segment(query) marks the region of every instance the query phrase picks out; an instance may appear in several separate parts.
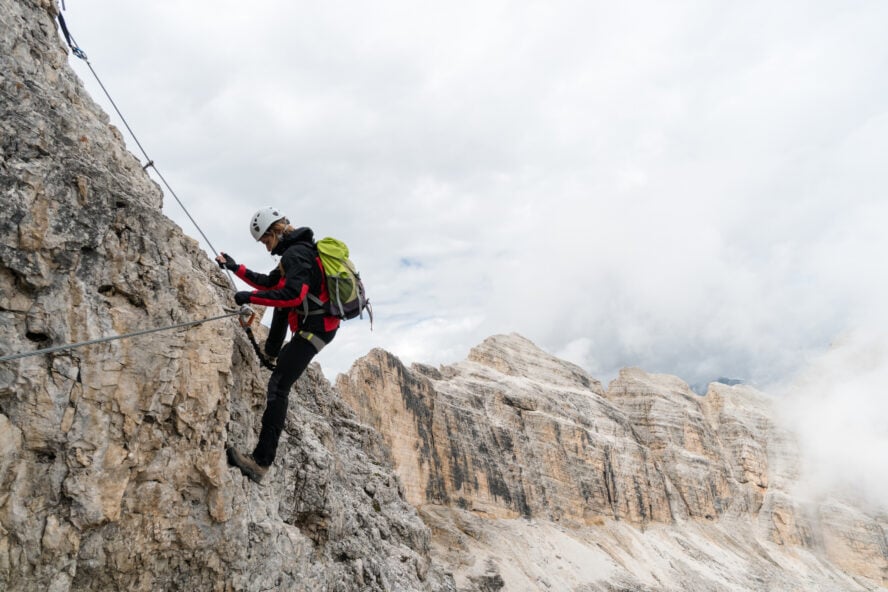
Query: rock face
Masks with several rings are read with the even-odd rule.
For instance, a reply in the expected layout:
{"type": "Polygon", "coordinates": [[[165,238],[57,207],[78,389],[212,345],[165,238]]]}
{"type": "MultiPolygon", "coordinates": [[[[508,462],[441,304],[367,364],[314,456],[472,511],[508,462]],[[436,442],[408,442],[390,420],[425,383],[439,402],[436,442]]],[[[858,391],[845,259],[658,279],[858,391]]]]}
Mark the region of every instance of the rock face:
{"type": "MultiPolygon", "coordinates": [[[[279,460],[260,488],[226,465],[224,450],[229,441],[247,450],[256,440],[267,378],[234,318],[192,327],[0,363],[0,589],[5,590],[450,590],[453,582],[430,559],[430,532],[404,498],[379,436],[355,419],[314,366],[294,389],[279,460]]],[[[5,355],[221,315],[231,303],[229,282],[192,239],[161,214],[162,195],[67,65],[68,56],[56,30],[57,3],[45,0],[0,0],[0,353],[5,355]]]]}
{"type": "Polygon", "coordinates": [[[888,584],[887,516],[868,512],[836,499],[805,503],[793,494],[799,455],[791,435],[777,426],[772,399],[750,388],[713,383],[705,397],[700,397],[678,378],[627,368],[606,388],[577,367],[551,357],[518,335],[492,337],[473,350],[465,362],[436,369],[418,364],[407,368],[385,351],[374,350],[338,380],[337,388],[362,419],[380,431],[391,451],[407,497],[433,529],[436,554],[454,569],[460,590],[875,590],[888,584]]]}
{"type": "MultiPolygon", "coordinates": [[[[256,442],[267,378],[234,318],[226,318],[179,330],[0,362],[0,590],[376,591],[615,590],[875,590],[884,588],[888,574],[887,518],[838,499],[803,501],[795,493],[797,454],[792,436],[777,426],[769,398],[748,388],[714,385],[705,397],[696,396],[677,378],[626,370],[607,387],[517,335],[491,337],[453,367],[404,366],[389,353],[374,350],[331,386],[314,365],[294,388],[278,460],[260,488],[226,465],[224,451],[229,442],[247,450],[256,442]]],[[[163,196],[67,66],[68,57],[55,29],[56,2],[48,0],[0,0],[0,355],[16,353],[222,315],[230,304],[228,280],[185,234],[160,212],[163,196]]]]}

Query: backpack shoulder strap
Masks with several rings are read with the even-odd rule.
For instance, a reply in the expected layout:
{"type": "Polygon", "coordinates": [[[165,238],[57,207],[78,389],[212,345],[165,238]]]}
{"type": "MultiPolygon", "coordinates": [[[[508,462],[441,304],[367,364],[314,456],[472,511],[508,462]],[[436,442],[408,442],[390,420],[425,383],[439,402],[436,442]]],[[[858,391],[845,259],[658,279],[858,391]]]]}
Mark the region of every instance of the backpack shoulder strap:
{"type": "Polygon", "coordinates": [[[315,261],[320,272],[320,294],[316,295],[310,291],[304,300],[299,314],[306,317],[311,316],[316,316],[326,314],[324,302],[321,298],[326,293],[326,273],[320,256],[318,252],[317,245],[313,245],[316,256],[315,261]],[[313,309],[309,309],[309,301],[317,307],[313,309]]]}

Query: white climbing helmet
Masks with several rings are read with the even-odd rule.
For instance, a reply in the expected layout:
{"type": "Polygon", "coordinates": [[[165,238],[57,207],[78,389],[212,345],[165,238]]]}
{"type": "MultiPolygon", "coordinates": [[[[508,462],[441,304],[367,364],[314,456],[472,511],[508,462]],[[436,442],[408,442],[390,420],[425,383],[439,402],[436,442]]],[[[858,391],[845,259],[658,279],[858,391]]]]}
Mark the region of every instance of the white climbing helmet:
{"type": "Polygon", "coordinates": [[[258,242],[268,229],[276,222],[286,217],[277,209],[271,206],[267,206],[258,210],[251,219],[250,226],[250,231],[255,240],[258,242]]]}

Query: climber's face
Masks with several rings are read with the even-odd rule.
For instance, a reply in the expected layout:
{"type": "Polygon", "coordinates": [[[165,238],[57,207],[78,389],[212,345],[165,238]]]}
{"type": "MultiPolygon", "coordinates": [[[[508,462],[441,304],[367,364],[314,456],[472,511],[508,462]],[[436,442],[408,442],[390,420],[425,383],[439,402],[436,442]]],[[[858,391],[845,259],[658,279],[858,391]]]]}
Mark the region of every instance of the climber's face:
{"type": "Polygon", "coordinates": [[[278,237],[275,233],[267,232],[261,236],[259,240],[264,244],[268,252],[272,251],[278,243],[278,237]]]}

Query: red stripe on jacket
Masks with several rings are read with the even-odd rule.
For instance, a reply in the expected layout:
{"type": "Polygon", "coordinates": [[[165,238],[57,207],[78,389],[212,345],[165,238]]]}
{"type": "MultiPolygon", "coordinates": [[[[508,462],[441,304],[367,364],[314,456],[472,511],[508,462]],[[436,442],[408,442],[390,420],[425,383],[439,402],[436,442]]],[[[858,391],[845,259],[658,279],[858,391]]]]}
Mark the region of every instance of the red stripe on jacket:
{"type": "MultiPolygon", "coordinates": [[[[248,284],[256,289],[248,302],[259,305],[283,308],[293,308],[288,315],[288,324],[293,332],[299,331],[299,319],[297,307],[301,306],[309,291],[309,284],[303,284],[300,295],[295,298],[286,300],[280,300],[255,297],[256,292],[283,288],[286,282],[286,276],[283,274],[278,284],[271,288],[258,285],[248,280],[245,276],[245,265],[241,264],[235,274],[248,284]]],[[[321,302],[329,302],[329,295],[325,279],[325,273],[321,259],[317,256],[316,261],[321,271],[321,290],[318,297],[321,302]]],[[[325,315],[323,319],[324,323],[324,330],[328,332],[337,329],[342,320],[335,316],[325,315]]]]}
{"type": "Polygon", "coordinates": [[[308,284],[302,284],[302,288],[299,295],[295,298],[285,300],[281,300],[258,297],[256,296],[256,292],[250,297],[250,302],[261,305],[268,306],[286,308],[300,306],[309,292],[309,288],[308,284]]]}
{"type": "Polygon", "coordinates": [[[274,286],[263,286],[255,283],[248,279],[246,275],[246,268],[244,264],[241,264],[235,272],[236,276],[255,289],[260,290],[273,290],[282,288],[286,280],[284,276],[281,277],[278,283],[274,286]]]}

